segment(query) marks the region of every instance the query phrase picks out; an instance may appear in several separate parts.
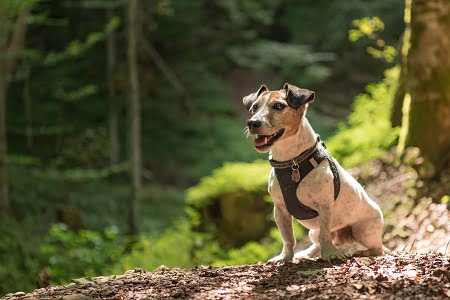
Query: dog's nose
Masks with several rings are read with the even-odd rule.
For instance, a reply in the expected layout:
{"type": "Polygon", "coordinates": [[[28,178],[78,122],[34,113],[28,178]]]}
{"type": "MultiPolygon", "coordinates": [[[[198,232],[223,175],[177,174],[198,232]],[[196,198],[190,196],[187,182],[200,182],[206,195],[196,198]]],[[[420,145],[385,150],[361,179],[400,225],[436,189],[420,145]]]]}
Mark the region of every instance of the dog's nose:
{"type": "Polygon", "coordinates": [[[261,123],[261,121],[257,120],[248,120],[247,125],[250,129],[252,128],[256,129],[256,128],[260,127],[261,123]]]}

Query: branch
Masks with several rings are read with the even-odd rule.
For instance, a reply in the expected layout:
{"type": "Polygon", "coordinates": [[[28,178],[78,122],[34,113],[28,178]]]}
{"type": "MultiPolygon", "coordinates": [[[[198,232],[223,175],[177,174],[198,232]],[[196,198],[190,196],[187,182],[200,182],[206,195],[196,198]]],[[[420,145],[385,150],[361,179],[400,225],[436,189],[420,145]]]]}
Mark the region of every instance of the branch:
{"type": "Polygon", "coordinates": [[[186,101],[183,102],[183,104],[189,112],[192,112],[192,104],[189,98],[187,91],[177,77],[175,73],[166,62],[153,46],[146,38],[141,40],[142,42],[143,49],[146,55],[151,58],[151,59],[164,75],[168,79],[169,83],[173,86],[179,96],[183,96],[186,101]]]}

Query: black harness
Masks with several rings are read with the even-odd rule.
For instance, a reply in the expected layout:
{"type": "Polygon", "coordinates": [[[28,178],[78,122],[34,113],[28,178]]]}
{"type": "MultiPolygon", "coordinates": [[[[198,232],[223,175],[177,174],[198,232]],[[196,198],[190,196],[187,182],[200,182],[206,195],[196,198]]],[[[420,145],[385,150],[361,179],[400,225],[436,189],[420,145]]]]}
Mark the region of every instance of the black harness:
{"type": "Polygon", "coordinates": [[[336,200],[340,191],[340,180],[338,171],[334,159],[330,156],[326,150],[325,144],[321,141],[319,136],[317,136],[317,140],[315,145],[290,161],[283,162],[279,162],[269,159],[270,163],[274,169],[281,189],[286,207],[290,214],[295,218],[299,220],[305,220],[317,217],[320,214],[315,210],[303,204],[297,197],[297,189],[300,182],[304,178],[325,159],[329,160],[330,167],[333,174],[334,198],[336,200]]]}

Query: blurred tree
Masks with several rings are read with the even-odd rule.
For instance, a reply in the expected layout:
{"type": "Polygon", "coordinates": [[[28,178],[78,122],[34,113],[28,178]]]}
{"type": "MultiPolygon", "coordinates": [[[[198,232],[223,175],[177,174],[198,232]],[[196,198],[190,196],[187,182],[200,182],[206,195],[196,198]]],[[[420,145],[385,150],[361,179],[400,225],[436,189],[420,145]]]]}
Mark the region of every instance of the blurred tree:
{"type": "Polygon", "coordinates": [[[28,0],[17,1],[11,0],[2,0],[0,3],[0,214],[6,214],[9,205],[8,192],[8,181],[6,159],[7,151],[6,128],[6,103],[9,83],[14,72],[20,54],[24,47],[25,38],[27,26],[27,18],[30,13],[32,1],[28,0]]]}
{"type": "Polygon", "coordinates": [[[419,0],[407,0],[406,14],[409,14],[409,1],[410,5],[410,24],[411,32],[407,43],[408,51],[401,52],[404,56],[403,61],[405,88],[405,94],[403,106],[403,114],[402,131],[399,146],[401,150],[409,146],[419,147],[425,160],[422,176],[428,178],[438,175],[440,171],[448,165],[450,158],[450,30],[450,1],[446,0],[423,1],[419,0]]]}
{"type": "MultiPolygon", "coordinates": [[[[106,37],[107,63],[108,92],[109,104],[109,131],[110,153],[110,161],[111,165],[116,165],[119,161],[120,150],[119,135],[118,127],[119,125],[119,107],[118,100],[116,96],[116,88],[114,85],[114,78],[116,70],[116,41],[115,32],[111,31],[106,37]]],[[[113,22],[115,15],[114,8],[111,7],[106,9],[107,15],[107,23],[113,22]]]]}
{"type": "Polygon", "coordinates": [[[128,56],[129,78],[130,91],[129,98],[130,103],[129,110],[129,118],[130,126],[129,130],[131,161],[131,194],[129,210],[129,230],[132,235],[138,233],[138,224],[139,204],[141,196],[141,171],[142,167],[141,150],[141,115],[140,96],[139,85],[138,62],[138,57],[137,40],[139,32],[139,11],[138,0],[130,0],[127,7],[128,25],[128,56]]]}

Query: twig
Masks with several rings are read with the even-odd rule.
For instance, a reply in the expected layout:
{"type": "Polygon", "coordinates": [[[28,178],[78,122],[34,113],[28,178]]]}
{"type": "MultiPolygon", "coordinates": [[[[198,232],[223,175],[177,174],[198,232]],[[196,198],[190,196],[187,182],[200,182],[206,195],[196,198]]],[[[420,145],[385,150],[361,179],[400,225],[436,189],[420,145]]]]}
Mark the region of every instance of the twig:
{"type": "Polygon", "coordinates": [[[147,56],[151,59],[164,75],[172,86],[176,91],[179,96],[183,96],[185,101],[182,103],[190,114],[193,110],[192,104],[187,91],[180,81],[175,73],[169,65],[153,46],[146,38],[142,38],[141,41],[142,48],[147,56]]]}
{"type": "Polygon", "coordinates": [[[405,245],[403,249],[402,248],[402,252],[405,252],[407,246],[406,242],[405,245]]]}
{"type": "Polygon", "coordinates": [[[414,240],[411,246],[409,253],[411,253],[412,250],[414,246],[416,240],[414,238],[414,240]]]}

